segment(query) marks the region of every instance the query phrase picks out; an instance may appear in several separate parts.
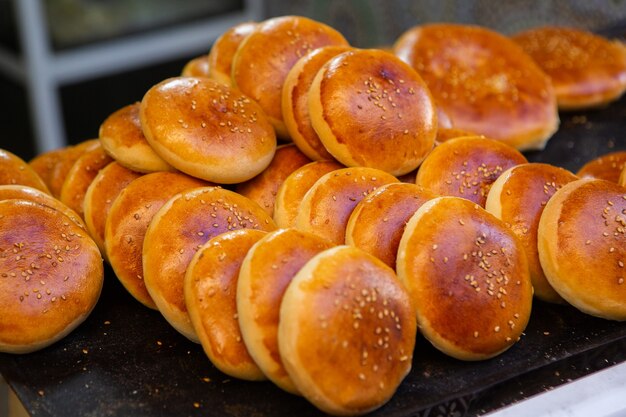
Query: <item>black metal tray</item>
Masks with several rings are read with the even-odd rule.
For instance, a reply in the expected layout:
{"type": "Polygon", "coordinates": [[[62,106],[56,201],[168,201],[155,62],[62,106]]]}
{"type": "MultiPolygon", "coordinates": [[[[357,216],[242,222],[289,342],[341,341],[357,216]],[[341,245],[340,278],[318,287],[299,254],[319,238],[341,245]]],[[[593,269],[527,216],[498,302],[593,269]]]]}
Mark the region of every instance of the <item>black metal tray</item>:
{"type": "MultiPolygon", "coordinates": [[[[158,313],[145,308],[130,298],[108,267],[103,294],[94,312],[80,327],[60,342],[39,352],[21,356],[0,354],[0,371],[32,416],[255,416],[314,416],[322,414],[302,398],[287,394],[268,382],[244,382],[225,376],[212,366],[200,347],[188,341],[171,328],[158,313]]],[[[415,416],[436,413],[480,414],[568,380],[555,369],[566,369],[575,377],[626,359],[626,324],[594,318],[583,314],[571,307],[551,305],[535,301],[531,321],[521,341],[499,357],[484,362],[466,363],[443,356],[418,335],[412,370],[389,403],[372,415],[384,416],[415,416]],[[518,387],[532,385],[525,393],[518,387]]],[[[591,111],[561,114],[561,126],[544,151],[526,153],[530,161],[551,163],[575,171],[586,161],[609,152],[626,149],[626,97],[608,107],[591,111]]]]}

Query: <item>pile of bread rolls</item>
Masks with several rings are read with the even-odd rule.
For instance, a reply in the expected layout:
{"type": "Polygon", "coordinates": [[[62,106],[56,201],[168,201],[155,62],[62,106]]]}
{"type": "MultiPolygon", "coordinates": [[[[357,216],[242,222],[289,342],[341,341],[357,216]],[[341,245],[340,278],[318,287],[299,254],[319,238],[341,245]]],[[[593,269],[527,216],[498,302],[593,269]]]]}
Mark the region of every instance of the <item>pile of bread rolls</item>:
{"type": "Polygon", "coordinates": [[[480,27],[443,24],[418,26],[404,33],[390,51],[352,48],[338,31],[307,18],[288,16],[235,26],[218,38],[209,55],[189,61],[181,75],[157,83],[142,99],[111,114],[100,126],[99,138],[40,155],[28,164],[6,151],[0,152],[0,242],[0,352],[29,353],[57,341],[84,320],[98,300],[103,278],[103,257],[130,294],[147,308],[157,309],[177,331],[202,346],[212,364],[228,375],[250,380],[268,379],[333,415],[363,414],[385,404],[410,370],[417,328],[439,351],[461,360],[483,360],[498,355],[519,340],[530,318],[533,294],[546,302],[568,303],[586,313],[614,320],[626,320],[626,195],[623,151],[588,163],[577,175],[552,165],[528,163],[519,150],[542,148],[558,126],[558,109],[602,105],[619,97],[626,88],[626,52],[623,45],[574,29],[541,28],[509,38],[480,27]]]}

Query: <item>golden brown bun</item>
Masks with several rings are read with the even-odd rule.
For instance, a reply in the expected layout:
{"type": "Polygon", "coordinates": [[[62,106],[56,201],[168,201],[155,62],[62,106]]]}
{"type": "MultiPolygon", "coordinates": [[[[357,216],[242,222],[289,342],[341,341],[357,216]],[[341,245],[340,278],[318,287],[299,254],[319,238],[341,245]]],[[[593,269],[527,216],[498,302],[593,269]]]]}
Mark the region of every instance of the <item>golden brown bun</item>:
{"type": "Polygon", "coordinates": [[[25,200],[50,207],[60,212],[65,215],[80,228],[86,233],[88,232],[85,224],[78,214],[57,199],[44,192],[27,186],[19,185],[0,185],[0,201],[14,199],[25,200]]]}
{"type": "Polygon", "coordinates": [[[288,73],[283,86],[281,103],[284,122],[289,135],[298,148],[312,160],[326,160],[333,159],[332,155],[325,148],[312,126],[308,108],[308,94],[315,75],[326,62],[337,55],[352,49],[348,46],[327,46],[316,49],[308,53],[298,60],[288,73]]]}
{"type": "Polygon", "coordinates": [[[107,154],[123,166],[132,170],[145,173],[161,171],[173,171],[174,169],[158,155],[147,142],[142,130],[140,120],[139,113],[140,103],[135,103],[124,107],[110,115],[102,124],[99,131],[100,142],[107,154]]]}
{"type": "Polygon", "coordinates": [[[89,186],[101,169],[105,167],[113,161],[111,157],[107,155],[102,146],[97,145],[83,153],[76,161],[70,170],[66,178],[61,191],[60,200],[62,202],[84,218],[84,200],[86,192],[89,186]]]}
{"type": "Polygon", "coordinates": [[[295,226],[295,221],[301,201],[306,193],[320,177],[329,172],[339,169],[344,168],[344,166],[334,161],[327,160],[325,161],[317,161],[309,163],[292,172],[283,182],[276,194],[273,217],[278,227],[286,228],[295,226]]]}
{"type": "Polygon", "coordinates": [[[29,353],[43,348],[61,339],[83,322],[97,303],[103,283],[103,264],[97,247],[84,231],[60,212],[49,207],[23,200],[6,200],[0,202],[0,246],[5,253],[0,258],[0,352],[29,353]]]}
{"type": "Polygon", "coordinates": [[[294,16],[285,16],[270,19],[258,24],[239,46],[233,58],[231,75],[233,84],[245,94],[259,103],[274,127],[278,136],[286,139],[288,135],[283,119],[281,104],[281,91],[288,73],[298,59],[313,50],[326,45],[349,45],[344,37],[331,27],[304,17],[294,16]]]}
{"type": "Polygon", "coordinates": [[[429,24],[410,29],[399,38],[394,46],[395,53],[403,60],[413,66],[423,78],[437,103],[450,117],[455,127],[503,141],[521,150],[542,149],[547,141],[557,129],[559,121],[555,94],[549,78],[517,44],[508,38],[490,30],[476,26],[447,24],[429,24]]]}
{"type": "Polygon", "coordinates": [[[211,78],[226,85],[232,85],[231,77],[232,65],[233,58],[237,49],[241,43],[253,30],[258,23],[252,22],[245,22],[232,27],[221,35],[214,43],[208,55],[207,63],[209,75],[211,78]]]}
{"type": "Polygon", "coordinates": [[[309,92],[309,111],[312,124],[325,148],[339,161],[348,166],[365,166],[379,169],[394,175],[401,175],[416,169],[433,147],[437,128],[436,109],[431,95],[423,80],[412,68],[390,53],[378,50],[355,50],[341,54],[327,62],[316,75],[309,92]]]}
{"type": "Polygon", "coordinates": [[[619,182],[621,173],[626,165],[626,151],[617,151],[600,156],[589,161],[579,169],[579,171],[575,174],[581,178],[588,178],[601,179],[617,183],[619,182]]]}
{"type": "Polygon", "coordinates": [[[90,139],[73,146],[68,146],[60,149],[61,154],[59,160],[56,164],[50,180],[50,191],[55,198],[60,198],[62,187],[69,172],[76,161],[84,152],[99,145],[99,139],[90,139]]]}
{"type": "Polygon", "coordinates": [[[427,201],[436,197],[433,193],[414,184],[400,183],[391,183],[383,186],[366,196],[354,209],[347,223],[345,239],[346,244],[355,246],[375,256],[389,266],[395,270],[398,246],[406,224],[418,208],[427,201]]]}
{"type": "Polygon", "coordinates": [[[481,136],[466,130],[454,128],[439,128],[437,132],[436,145],[437,145],[451,139],[454,139],[459,137],[476,136],[481,136]]]}
{"type": "Polygon", "coordinates": [[[548,202],[540,219],[538,233],[538,247],[541,264],[550,284],[566,301],[587,314],[608,319],[622,321],[626,320],[626,280],[624,270],[626,259],[626,246],[624,239],[626,224],[626,189],[609,181],[592,179],[582,179],[568,184],[555,193],[548,202]]]}
{"type": "Polygon", "coordinates": [[[276,196],[279,188],[285,179],[294,171],[304,165],[311,162],[294,144],[288,144],[277,147],[276,152],[269,166],[261,173],[252,179],[236,186],[235,191],[242,195],[247,197],[259,204],[271,216],[273,215],[276,196]]]}
{"type": "Polygon", "coordinates": [[[6,150],[0,149],[0,185],[23,185],[38,189],[47,193],[51,193],[44,182],[34,170],[26,162],[16,155],[6,150]]]}
{"type": "MultiPolygon", "coordinates": [[[[441,129],[452,129],[453,127],[453,123],[449,116],[441,106],[436,106],[437,114],[438,130],[441,129]]],[[[387,52],[393,53],[393,51],[389,51],[387,52]]]]}
{"type": "Polygon", "coordinates": [[[526,158],[517,150],[501,142],[483,137],[463,137],[446,141],[434,149],[421,166],[416,177],[416,184],[421,186],[439,195],[455,196],[468,199],[484,207],[491,185],[501,174],[512,166],[527,163],[526,158]]]}
{"type": "Polygon", "coordinates": [[[546,26],[522,32],[513,36],[513,40],[527,52],[551,79],[560,109],[581,109],[606,104],[619,98],[626,89],[626,48],[617,40],[612,42],[600,36],[578,29],[562,27],[546,26]]]}
{"type": "Polygon", "coordinates": [[[184,297],[191,320],[205,352],[213,364],[221,371],[228,375],[245,380],[261,380],[266,378],[252,358],[243,340],[238,321],[237,301],[237,290],[239,270],[249,248],[267,233],[259,230],[244,229],[224,233],[211,239],[199,248],[189,264],[184,277],[184,297]]]}
{"type": "Polygon", "coordinates": [[[461,360],[483,360],[497,355],[510,347],[517,341],[527,325],[530,316],[532,300],[532,288],[525,252],[521,243],[505,224],[471,201],[456,197],[438,197],[421,206],[407,224],[399,246],[397,262],[397,274],[407,287],[417,311],[417,321],[423,335],[438,349],[444,353],[461,360]]]}
{"type": "Polygon", "coordinates": [[[157,308],[154,302],[146,290],[143,277],[142,249],[146,231],[152,219],[158,210],[173,196],[183,191],[208,185],[206,182],[180,173],[166,172],[158,172],[145,175],[133,181],[122,190],[111,206],[106,220],[104,240],[107,257],[118,279],[132,296],[144,305],[153,309],[157,308]]]}
{"type": "Polygon", "coordinates": [[[314,257],[298,272],[286,291],[281,305],[278,335],[281,358],[288,373],[298,389],[306,398],[323,411],[335,415],[352,415],[363,414],[381,406],[389,400],[411,368],[416,332],[414,309],[406,291],[391,269],[374,257],[354,247],[340,246],[325,251],[314,257]]]}
{"type": "Polygon", "coordinates": [[[84,220],[90,235],[99,248],[102,254],[106,257],[106,250],[104,245],[106,220],[111,207],[115,199],[123,189],[135,179],[143,175],[128,169],[116,162],[112,162],[101,170],[86,190],[83,207],[84,209],[84,220]]]}
{"type": "Polygon", "coordinates": [[[151,88],[145,95],[141,103],[140,110],[141,125],[146,138],[155,151],[165,160],[180,171],[199,178],[218,183],[235,183],[247,180],[262,172],[270,163],[276,147],[275,133],[259,105],[238,91],[207,78],[177,77],[165,80],[151,88]]]}
{"type": "Polygon", "coordinates": [[[281,361],[278,343],[278,329],[281,301],[287,287],[295,275],[312,257],[325,250],[331,248],[332,244],[315,235],[293,229],[282,229],[268,234],[250,248],[241,266],[237,287],[237,313],[244,341],[253,359],[268,378],[284,390],[294,394],[298,393],[281,361]]]}
{"type": "Polygon", "coordinates": [[[361,167],[354,167],[341,169],[328,173],[319,178],[302,199],[296,218],[295,227],[301,230],[315,234],[337,245],[343,244],[345,239],[345,233],[349,217],[357,204],[367,195],[383,185],[399,181],[395,177],[383,171],[371,168],[361,167]]]}
{"type": "Polygon", "coordinates": [[[540,217],[548,201],[556,191],[566,184],[578,179],[575,175],[564,169],[547,164],[532,163],[515,166],[506,171],[493,183],[486,202],[486,210],[504,222],[515,234],[523,244],[529,264],[530,274],[535,296],[545,301],[559,303],[564,302],[558,294],[549,284],[541,267],[537,246],[537,231],[540,217]]]}
{"type": "Polygon", "coordinates": [[[28,162],[29,165],[37,174],[46,185],[51,194],[52,191],[52,179],[54,175],[55,168],[61,159],[65,149],[58,149],[40,154],[28,162]]]}
{"type": "Polygon", "coordinates": [[[202,55],[188,61],[183,68],[180,76],[189,77],[210,77],[210,68],[208,59],[208,55],[202,55]]]}
{"type": "Polygon", "coordinates": [[[197,342],[198,338],[189,317],[183,294],[183,285],[185,272],[196,251],[211,238],[228,231],[247,228],[270,231],[276,228],[272,219],[258,204],[236,193],[217,187],[203,187],[178,194],[165,203],[154,216],[146,232],[143,247],[143,266],[144,280],[147,290],[161,313],[174,328],[189,339],[197,342]]]}

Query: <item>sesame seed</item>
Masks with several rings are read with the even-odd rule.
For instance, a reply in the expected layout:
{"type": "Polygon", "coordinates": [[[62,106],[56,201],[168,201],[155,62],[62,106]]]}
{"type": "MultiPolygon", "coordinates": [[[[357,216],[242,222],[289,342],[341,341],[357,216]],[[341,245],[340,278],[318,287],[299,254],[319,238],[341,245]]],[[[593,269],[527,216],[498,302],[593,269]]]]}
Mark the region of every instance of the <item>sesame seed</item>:
{"type": "Polygon", "coordinates": [[[500,330],[500,326],[495,326],[494,328],[494,332],[499,332],[500,330]]]}

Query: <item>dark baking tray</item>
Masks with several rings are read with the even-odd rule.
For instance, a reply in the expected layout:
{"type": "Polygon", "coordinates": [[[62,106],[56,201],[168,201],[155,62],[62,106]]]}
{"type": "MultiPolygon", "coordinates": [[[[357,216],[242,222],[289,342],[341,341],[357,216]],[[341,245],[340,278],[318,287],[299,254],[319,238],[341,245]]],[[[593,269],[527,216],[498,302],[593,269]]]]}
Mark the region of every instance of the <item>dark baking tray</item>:
{"type": "MultiPolygon", "coordinates": [[[[36,416],[291,416],[314,416],[322,414],[302,398],[287,394],[268,382],[244,382],[223,375],[212,366],[199,346],[189,342],[170,327],[158,312],[148,310],[132,299],[117,281],[111,270],[107,268],[103,294],[93,313],[80,327],[63,340],[40,352],[19,356],[0,354],[0,371],[31,415],[36,416]]],[[[415,416],[453,413],[457,415],[481,413],[567,381],[560,372],[570,372],[575,377],[625,359],[626,324],[594,318],[583,314],[571,307],[535,302],[530,323],[521,341],[499,357],[487,361],[470,363],[454,360],[438,352],[418,335],[412,370],[389,403],[372,415],[384,416],[415,416]],[[519,387],[529,385],[534,387],[524,392],[519,387]]],[[[530,161],[551,163],[576,171],[584,162],[608,152],[626,149],[626,98],[606,108],[590,111],[561,114],[561,126],[544,151],[526,153],[530,161]]],[[[611,30],[609,34],[623,36],[622,26],[611,30]]]]}

